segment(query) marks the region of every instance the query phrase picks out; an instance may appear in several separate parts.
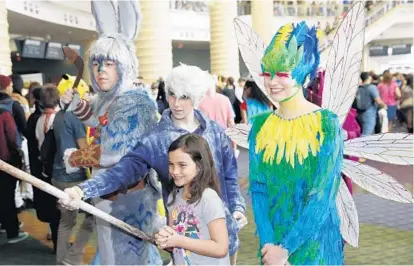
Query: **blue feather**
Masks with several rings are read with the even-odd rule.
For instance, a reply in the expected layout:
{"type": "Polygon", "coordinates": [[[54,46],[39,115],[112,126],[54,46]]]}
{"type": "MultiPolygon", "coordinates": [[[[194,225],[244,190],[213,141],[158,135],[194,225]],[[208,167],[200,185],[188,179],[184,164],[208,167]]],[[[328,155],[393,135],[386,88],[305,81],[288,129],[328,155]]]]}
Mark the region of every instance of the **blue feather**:
{"type": "Polygon", "coordinates": [[[307,33],[304,37],[303,45],[304,47],[304,52],[301,60],[292,72],[292,76],[297,82],[299,84],[303,85],[305,81],[308,74],[311,79],[316,76],[317,69],[319,65],[320,58],[318,50],[318,40],[316,34],[316,27],[312,27],[307,33]]]}
{"type": "Polygon", "coordinates": [[[313,26],[310,30],[308,35],[312,41],[312,45],[313,46],[309,47],[309,53],[312,54],[311,62],[309,62],[310,69],[309,74],[311,79],[315,77],[317,72],[317,69],[319,65],[320,61],[320,57],[318,49],[318,45],[317,30],[315,26],[313,26]]]}
{"type": "Polygon", "coordinates": [[[298,24],[297,24],[292,33],[291,36],[288,41],[288,46],[293,36],[295,36],[297,41],[298,47],[302,45],[305,39],[306,34],[308,33],[309,29],[304,21],[303,21],[298,24]]]}

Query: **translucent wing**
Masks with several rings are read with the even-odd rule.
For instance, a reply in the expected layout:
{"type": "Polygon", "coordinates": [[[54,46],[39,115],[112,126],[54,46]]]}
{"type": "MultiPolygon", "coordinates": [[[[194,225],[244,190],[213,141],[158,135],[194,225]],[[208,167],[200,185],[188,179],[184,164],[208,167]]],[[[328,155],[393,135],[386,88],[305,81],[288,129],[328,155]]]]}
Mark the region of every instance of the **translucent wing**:
{"type": "Polygon", "coordinates": [[[370,166],[353,161],[345,159],[343,161],[342,172],[347,176],[351,178],[357,185],[366,190],[380,197],[391,200],[404,203],[413,203],[413,198],[412,193],[408,191],[408,190],[392,177],[385,173],[381,171],[370,166]]]}
{"type": "Polygon", "coordinates": [[[336,199],[336,203],[338,214],[340,218],[341,233],[344,240],[354,247],[358,247],[359,231],[359,224],[357,211],[355,203],[352,196],[349,191],[343,179],[341,178],[339,189],[336,199]]]}
{"type": "Polygon", "coordinates": [[[225,132],[229,137],[232,141],[234,141],[237,145],[247,149],[249,148],[248,140],[248,136],[251,128],[251,126],[247,124],[235,124],[235,125],[226,129],[225,132]]]}
{"type": "Polygon", "coordinates": [[[413,135],[404,133],[385,133],[381,134],[375,135],[352,139],[345,142],[344,152],[345,154],[382,162],[400,165],[412,165],[414,160],[413,155],[413,135]]]}
{"type": "Polygon", "coordinates": [[[322,107],[330,110],[337,114],[341,124],[344,122],[354,99],[359,84],[361,64],[363,56],[364,34],[364,6],[363,2],[357,2],[351,9],[343,20],[338,29],[335,36],[329,52],[325,76],[325,81],[322,98],[323,100],[322,107]]]}
{"type": "Polygon", "coordinates": [[[260,75],[262,71],[261,66],[261,60],[264,55],[267,46],[252,28],[241,20],[235,17],[234,22],[235,31],[239,49],[244,62],[254,80],[259,87],[262,91],[273,104],[275,104],[268,95],[264,87],[264,78],[260,75]]]}

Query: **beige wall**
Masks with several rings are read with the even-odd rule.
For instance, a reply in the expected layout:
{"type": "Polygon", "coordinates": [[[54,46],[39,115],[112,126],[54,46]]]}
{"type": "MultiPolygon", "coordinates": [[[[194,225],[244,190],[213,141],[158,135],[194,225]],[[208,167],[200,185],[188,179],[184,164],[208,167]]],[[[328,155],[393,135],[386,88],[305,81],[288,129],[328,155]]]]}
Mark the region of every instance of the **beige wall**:
{"type": "Polygon", "coordinates": [[[271,26],[273,22],[273,0],[252,0],[251,13],[252,11],[252,26],[255,31],[262,39],[266,44],[269,44],[274,34],[273,30],[271,26]]]}
{"type": "Polygon", "coordinates": [[[139,35],[136,44],[136,53],[139,60],[139,75],[144,77],[146,83],[150,84],[156,80],[161,76],[165,77],[172,70],[172,48],[170,32],[170,14],[169,1],[147,0],[141,1],[140,0],[141,10],[143,18],[139,35]]]}
{"type": "Polygon", "coordinates": [[[231,76],[235,78],[239,77],[239,55],[236,37],[235,37],[233,21],[235,17],[237,17],[237,0],[228,0],[224,1],[218,0],[210,0],[210,31],[211,35],[210,46],[210,56],[211,74],[222,75],[226,77],[231,76]]]}
{"type": "Polygon", "coordinates": [[[7,18],[7,14],[6,3],[5,1],[0,1],[0,70],[1,74],[7,74],[5,75],[11,74],[12,68],[12,64],[10,54],[11,53],[10,48],[9,26],[7,18]]]}

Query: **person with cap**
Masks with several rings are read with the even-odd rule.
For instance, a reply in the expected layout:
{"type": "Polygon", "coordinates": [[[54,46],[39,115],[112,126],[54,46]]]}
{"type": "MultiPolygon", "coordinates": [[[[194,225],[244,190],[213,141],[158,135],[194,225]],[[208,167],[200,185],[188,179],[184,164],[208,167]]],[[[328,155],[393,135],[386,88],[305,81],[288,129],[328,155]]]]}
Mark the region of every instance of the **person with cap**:
{"type": "MultiPolygon", "coordinates": [[[[4,231],[7,235],[8,243],[13,244],[21,241],[25,239],[29,236],[26,232],[20,232],[19,223],[15,201],[14,199],[17,182],[16,178],[0,170],[0,222],[4,231]]],[[[21,153],[18,146],[17,129],[11,112],[7,108],[3,108],[0,104],[0,159],[16,167],[20,168],[22,165],[21,153]]],[[[13,100],[9,96],[12,92],[12,83],[10,78],[0,74],[0,99],[4,102],[11,104],[7,105],[13,108],[14,104],[13,100]]],[[[21,108],[17,102],[17,106],[21,108]]]]}
{"type": "Polygon", "coordinates": [[[4,75],[0,75],[0,107],[10,112],[12,115],[17,128],[18,133],[17,138],[18,147],[21,149],[23,135],[25,135],[26,131],[26,125],[27,125],[25,113],[23,109],[20,104],[11,97],[13,92],[13,85],[12,80],[8,77],[4,75]]]}

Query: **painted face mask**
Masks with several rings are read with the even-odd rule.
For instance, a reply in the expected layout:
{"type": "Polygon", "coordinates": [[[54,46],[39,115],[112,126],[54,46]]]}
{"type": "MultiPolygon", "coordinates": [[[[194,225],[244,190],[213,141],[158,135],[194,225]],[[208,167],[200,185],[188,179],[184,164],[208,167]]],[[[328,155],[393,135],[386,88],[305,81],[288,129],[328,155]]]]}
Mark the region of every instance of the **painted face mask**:
{"type": "Polygon", "coordinates": [[[315,26],[309,29],[305,22],[302,22],[296,25],[290,23],[282,26],[275,35],[267,48],[264,55],[261,60],[261,67],[264,76],[269,76],[271,80],[276,76],[290,78],[294,80],[296,84],[296,89],[291,96],[279,101],[281,102],[286,101],[296,94],[298,91],[304,84],[307,77],[312,78],[316,75],[316,71],[319,64],[319,58],[317,32],[315,26]]]}

